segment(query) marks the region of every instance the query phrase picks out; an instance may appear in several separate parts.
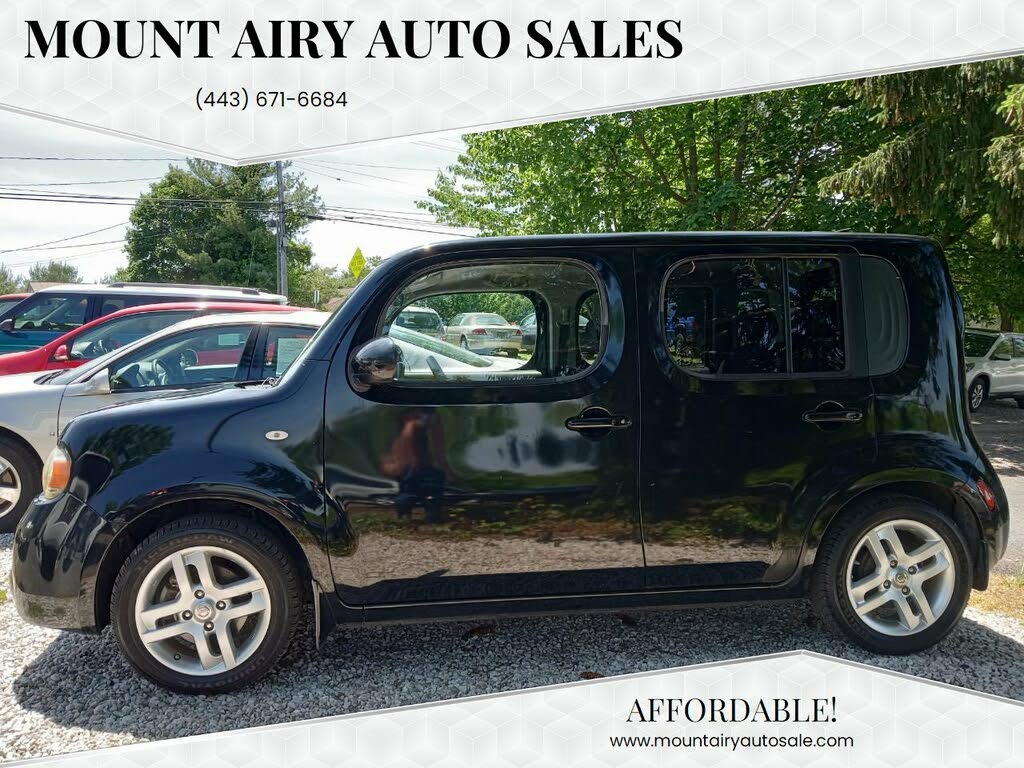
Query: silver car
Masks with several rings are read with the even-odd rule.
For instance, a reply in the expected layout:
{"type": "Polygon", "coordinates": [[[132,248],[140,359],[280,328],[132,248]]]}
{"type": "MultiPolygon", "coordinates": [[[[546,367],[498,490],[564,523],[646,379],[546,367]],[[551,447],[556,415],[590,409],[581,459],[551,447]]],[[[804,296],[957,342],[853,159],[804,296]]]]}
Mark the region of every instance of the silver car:
{"type": "Polygon", "coordinates": [[[1013,398],[1018,406],[1024,408],[1024,335],[972,329],[968,329],[964,335],[965,360],[967,376],[968,399],[970,410],[977,411],[987,398],[1013,398]]]}
{"type": "Polygon", "coordinates": [[[496,313],[474,312],[459,314],[453,317],[445,332],[445,340],[468,350],[481,353],[494,353],[500,351],[517,358],[523,347],[523,330],[496,313]]]}
{"type": "Polygon", "coordinates": [[[19,517],[40,489],[42,457],[48,456],[66,422],[82,413],[121,403],[231,382],[259,381],[280,376],[329,314],[309,311],[291,312],[253,313],[205,316],[178,323],[74,369],[0,377],[0,531],[13,531],[19,517]]]}

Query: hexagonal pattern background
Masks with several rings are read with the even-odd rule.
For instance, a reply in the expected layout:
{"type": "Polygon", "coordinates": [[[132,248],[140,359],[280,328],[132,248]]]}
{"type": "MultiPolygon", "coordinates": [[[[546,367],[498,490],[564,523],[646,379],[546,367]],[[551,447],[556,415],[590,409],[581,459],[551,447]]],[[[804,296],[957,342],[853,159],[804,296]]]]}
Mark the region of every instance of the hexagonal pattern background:
{"type": "MultiPolygon", "coordinates": [[[[99,129],[228,162],[251,162],[404,137],[472,131],[859,75],[1015,53],[1024,49],[1024,4],[1018,0],[591,0],[558,4],[545,0],[444,0],[333,4],[309,0],[155,2],[145,0],[14,0],[0,6],[0,107],[99,129]],[[57,20],[143,20],[218,19],[221,32],[212,39],[210,59],[142,57],[128,61],[110,54],[96,59],[27,58],[29,19],[39,20],[48,31],[57,20]],[[527,59],[527,28],[532,19],[551,20],[555,42],[571,19],[581,23],[586,42],[592,41],[591,19],[606,19],[610,46],[624,41],[623,19],[680,20],[683,54],[677,59],[527,59]],[[436,39],[433,55],[424,59],[365,59],[381,19],[397,31],[403,19],[422,23],[430,19],[503,20],[511,30],[511,49],[501,58],[443,59],[446,37],[436,39]],[[345,58],[256,60],[232,57],[246,21],[252,19],[268,40],[269,19],[319,20],[327,18],[355,21],[345,40],[345,58]],[[344,108],[301,109],[291,102],[286,108],[256,109],[252,105],[259,90],[310,91],[346,91],[350,104],[344,108]],[[196,108],[199,87],[217,91],[247,88],[249,109],[196,108]]],[[[483,42],[492,51],[495,36],[491,27],[483,42]]],[[[416,49],[423,51],[428,41],[419,36],[416,49]]],[[[130,51],[140,43],[132,36],[130,51]]]]}
{"type": "Polygon", "coordinates": [[[947,766],[1006,768],[1024,765],[1024,704],[809,652],[793,652],[395,709],[110,749],[30,762],[62,768],[173,768],[322,768],[338,765],[380,768],[387,766],[657,766],[676,763],[698,766],[813,766],[898,765],[902,768],[940,768],[947,766]],[[634,701],[652,698],[710,698],[758,700],[823,698],[835,720],[822,723],[626,723],[634,701]],[[611,746],[612,736],[719,737],[852,737],[852,746],[802,748],[751,746],[611,746]]]}

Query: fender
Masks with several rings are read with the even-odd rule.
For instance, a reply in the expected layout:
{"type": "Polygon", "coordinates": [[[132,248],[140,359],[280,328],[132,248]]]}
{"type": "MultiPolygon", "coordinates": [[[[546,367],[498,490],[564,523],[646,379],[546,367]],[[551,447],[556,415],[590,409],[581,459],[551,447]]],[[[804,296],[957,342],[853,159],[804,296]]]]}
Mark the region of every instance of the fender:
{"type": "Polygon", "coordinates": [[[989,511],[976,488],[975,481],[982,473],[977,466],[971,464],[964,452],[952,445],[942,449],[934,441],[929,444],[927,453],[906,450],[907,441],[914,439],[904,434],[900,450],[880,451],[878,459],[870,470],[855,477],[850,477],[840,486],[832,485],[834,491],[819,502],[818,511],[809,518],[800,563],[805,569],[813,566],[819,545],[829,526],[844,510],[868,493],[891,491],[917,495],[933,502],[952,499],[951,508],[943,508],[960,528],[971,547],[976,580],[987,578],[989,555],[983,543],[1008,514],[1005,498],[1000,499],[996,512],[989,511]]]}

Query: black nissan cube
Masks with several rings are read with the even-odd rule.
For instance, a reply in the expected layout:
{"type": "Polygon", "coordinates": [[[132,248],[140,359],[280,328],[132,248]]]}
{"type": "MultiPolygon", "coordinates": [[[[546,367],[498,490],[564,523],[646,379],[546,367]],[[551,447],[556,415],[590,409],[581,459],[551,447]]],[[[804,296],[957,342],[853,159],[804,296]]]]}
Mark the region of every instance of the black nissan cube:
{"type": "Polygon", "coordinates": [[[983,589],[1008,540],[1008,506],[1001,484],[970,429],[964,392],[962,311],[939,246],[923,238],[850,234],[666,233],[478,239],[421,248],[388,259],[363,282],[278,379],[129,404],[84,415],[69,423],[44,469],[43,492],[22,520],[14,541],[13,595],[22,617],[45,626],[94,632],[110,623],[127,658],[142,675],[177,691],[216,693],[262,677],[286,652],[310,603],[318,637],[340,623],[686,605],[808,596],[826,622],[869,650],[899,655],[939,642],[959,620],[972,588],[983,589]],[[483,334],[523,335],[509,319],[536,315],[536,334],[513,355],[477,353],[458,341],[393,322],[409,306],[431,308],[445,324],[465,313],[500,316],[483,334]]]}

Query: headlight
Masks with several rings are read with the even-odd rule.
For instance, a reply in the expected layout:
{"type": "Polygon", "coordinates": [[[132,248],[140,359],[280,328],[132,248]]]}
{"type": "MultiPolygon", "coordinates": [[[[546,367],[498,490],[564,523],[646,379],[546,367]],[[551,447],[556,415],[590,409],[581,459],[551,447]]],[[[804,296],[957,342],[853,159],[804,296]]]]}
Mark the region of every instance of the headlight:
{"type": "Polygon", "coordinates": [[[973,362],[971,362],[966,364],[966,371],[968,372],[972,371],[975,367],[976,364],[973,362]]]}
{"type": "Polygon", "coordinates": [[[42,480],[42,496],[49,500],[54,499],[66,490],[70,482],[72,462],[66,451],[59,444],[50,452],[43,467],[42,480]]]}

